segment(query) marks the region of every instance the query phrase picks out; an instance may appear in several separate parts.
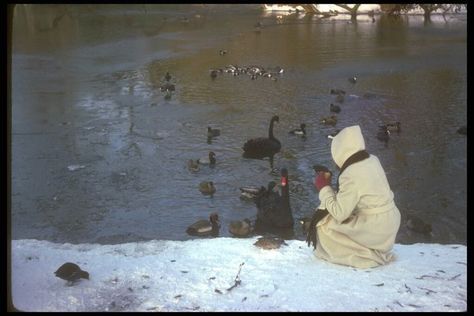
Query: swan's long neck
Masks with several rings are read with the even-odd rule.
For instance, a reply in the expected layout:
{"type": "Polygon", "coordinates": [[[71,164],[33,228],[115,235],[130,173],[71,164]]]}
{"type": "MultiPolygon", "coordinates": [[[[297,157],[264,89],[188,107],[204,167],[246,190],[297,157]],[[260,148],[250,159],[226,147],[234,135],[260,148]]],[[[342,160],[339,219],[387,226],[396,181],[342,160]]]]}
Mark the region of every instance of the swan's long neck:
{"type": "Polygon", "coordinates": [[[289,186],[288,177],[286,176],[282,176],[281,180],[282,190],[282,205],[288,208],[290,207],[289,192],[289,186]]]}
{"type": "Polygon", "coordinates": [[[272,119],[270,123],[269,130],[269,137],[270,139],[274,139],[273,130],[274,121],[276,120],[272,119]]]}

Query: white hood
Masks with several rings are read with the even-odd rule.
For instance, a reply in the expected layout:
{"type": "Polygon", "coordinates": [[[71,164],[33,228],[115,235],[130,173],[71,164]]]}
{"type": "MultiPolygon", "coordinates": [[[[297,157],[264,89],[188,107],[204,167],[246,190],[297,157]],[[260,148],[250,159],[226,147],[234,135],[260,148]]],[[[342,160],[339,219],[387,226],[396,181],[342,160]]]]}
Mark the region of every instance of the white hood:
{"type": "Polygon", "coordinates": [[[331,152],[333,159],[339,168],[341,168],[344,162],[352,155],[357,152],[365,149],[365,144],[363,136],[359,125],[354,125],[343,129],[332,139],[331,152]]]}

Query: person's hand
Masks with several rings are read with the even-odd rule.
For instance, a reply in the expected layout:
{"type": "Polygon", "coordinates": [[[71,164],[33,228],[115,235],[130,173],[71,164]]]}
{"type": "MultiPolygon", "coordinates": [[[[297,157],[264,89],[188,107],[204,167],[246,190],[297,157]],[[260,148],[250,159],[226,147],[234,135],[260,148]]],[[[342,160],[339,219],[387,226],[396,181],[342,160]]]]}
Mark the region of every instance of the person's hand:
{"type": "Polygon", "coordinates": [[[327,172],[318,172],[316,175],[314,184],[318,192],[324,187],[328,185],[330,185],[331,179],[331,173],[327,172]]]}

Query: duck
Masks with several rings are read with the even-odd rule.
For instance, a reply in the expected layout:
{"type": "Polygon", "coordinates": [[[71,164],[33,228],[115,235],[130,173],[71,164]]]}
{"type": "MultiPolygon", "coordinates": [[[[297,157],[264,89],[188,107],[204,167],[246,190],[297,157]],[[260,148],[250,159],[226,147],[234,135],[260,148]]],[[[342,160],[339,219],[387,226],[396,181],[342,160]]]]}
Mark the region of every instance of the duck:
{"type": "Polygon", "coordinates": [[[357,77],[353,76],[355,77],[352,77],[348,78],[348,81],[353,84],[355,84],[357,81],[357,77]]]}
{"type": "Polygon", "coordinates": [[[336,129],[335,131],[331,133],[327,136],[329,139],[333,139],[340,131],[340,129],[336,129]]]}
{"type": "Polygon", "coordinates": [[[193,236],[212,236],[216,237],[218,235],[220,227],[219,217],[217,213],[214,212],[209,215],[209,220],[199,220],[187,228],[186,231],[187,234],[193,236]]]}
{"type": "Polygon", "coordinates": [[[62,265],[54,272],[55,276],[64,280],[68,281],[67,284],[70,285],[77,281],[81,278],[89,280],[89,273],[86,271],[81,270],[81,269],[77,264],[69,262],[67,262],[62,265]]]}
{"type": "Polygon", "coordinates": [[[207,165],[214,166],[216,163],[215,153],[213,151],[209,151],[208,156],[209,157],[204,157],[197,160],[197,163],[201,165],[207,165]]]}
{"type": "Polygon", "coordinates": [[[457,133],[463,135],[467,135],[467,126],[464,126],[460,127],[457,131],[457,133]]]}
{"type": "Polygon", "coordinates": [[[340,106],[336,105],[335,105],[331,103],[330,106],[330,111],[335,113],[339,113],[341,110],[340,106]]]}
{"type": "Polygon", "coordinates": [[[220,135],[220,130],[218,129],[213,129],[209,126],[208,125],[207,132],[207,136],[210,137],[216,137],[220,135]]]}
{"type": "Polygon", "coordinates": [[[220,56],[227,54],[227,50],[219,50],[219,55],[222,55],[220,56]]]}
{"type": "Polygon", "coordinates": [[[281,196],[271,188],[275,184],[269,183],[269,189],[262,191],[257,197],[255,203],[257,207],[257,216],[256,225],[260,226],[260,228],[293,228],[294,222],[290,204],[289,187],[288,170],[285,168],[281,168],[281,196]]]}
{"type": "Polygon", "coordinates": [[[233,235],[237,237],[248,237],[253,230],[253,228],[251,222],[247,217],[243,220],[231,221],[229,224],[229,232],[233,235]]]}
{"type": "Polygon", "coordinates": [[[377,139],[378,139],[383,142],[387,143],[389,139],[390,131],[385,127],[381,127],[377,135],[377,139]]]}
{"type": "Polygon", "coordinates": [[[285,241],[284,239],[277,237],[270,236],[266,236],[264,237],[260,237],[254,244],[255,246],[266,250],[277,249],[281,247],[281,245],[288,245],[285,241]]]}
{"type": "Polygon", "coordinates": [[[289,133],[290,134],[301,136],[306,136],[306,132],[305,127],[306,127],[305,123],[301,123],[299,128],[291,130],[289,133]]]}
{"type": "Polygon", "coordinates": [[[175,85],[168,82],[167,82],[163,84],[160,88],[162,92],[169,91],[175,91],[175,85]]]}
{"type": "Polygon", "coordinates": [[[210,70],[210,75],[212,79],[215,79],[217,76],[218,71],[214,69],[210,70]]]}
{"type": "Polygon", "coordinates": [[[166,71],[165,80],[169,82],[171,80],[171,76],[168,71],[167,73],[166,71]]]}
{"type": "Polygon", "coordinates": [[[241,193],[240,196],[241,199],[247,200],[254,201],[257,196],[262,188],[265,189],[262,185],[262,187],[252,186],[247,186],[243,187],[240,187],[239,189],[241,193]]]}
{"type": "Polygon", "coordinates": [[[383,128],[384,128],[390,131],[391,132],[395,132],[399,133],[401,130],[401,123],[397,121],[398,122],[392,123],[388,123],[384,125],[381,125],[378,127],[383,128]]]}
{"type": "Polygon", "coordinates": [[[212,181],[204,181],[199,184],[199,190],[202,194],[207,195],[213,195],[216,191],[216,189],[212,181]]]}
{"type": "Polygon", "coordinates": [[[170,90],[166,90],[166,92],[164,98],[166,100],[170,100],[172,95],[171,91],[170,90]]]}
{"type": "Polygon", "coordinates": [[[330,115],[332,116],[324,118],[321,120],[321,124],[322,123],[326,125],[332,125],[332,126],[336,125],[337,121],[337,117],[334,115],[330,115]]]}
{"type": "Polygon", "coordinates": [[[197,172],[201,169],[200,168],[198,161],[195,162],[191,159],[189,159],[187,165],[188,170],[192,172],[197,172]]]}
{"type": "Polygon", "coordinates": [[[279,115],[275,115],[271,118],[269,128],[268,137],[262,137],[250,139],[245,142],[243,146],[244,154],[242,155],[246,158],[254,158],[259,159],[265,157],[272,157],[275,153],[279,152],[281,148],[281,144],[279,140],[273,136],[273,128],[274,122],[279,122],[279,115]]]}
{"type": "Polygon", "coordinates": [[[335,101],[339,103],[343,103],[345,99],[344,95],[342,94],[338,94],[336,97],[335,101]]]}
{"type": "Polygon", "coordinates": [[[343,95],[347,93],[343,90],[339,89],[331,89],[330,92],[330,94],[339,95],[343,95]]]}

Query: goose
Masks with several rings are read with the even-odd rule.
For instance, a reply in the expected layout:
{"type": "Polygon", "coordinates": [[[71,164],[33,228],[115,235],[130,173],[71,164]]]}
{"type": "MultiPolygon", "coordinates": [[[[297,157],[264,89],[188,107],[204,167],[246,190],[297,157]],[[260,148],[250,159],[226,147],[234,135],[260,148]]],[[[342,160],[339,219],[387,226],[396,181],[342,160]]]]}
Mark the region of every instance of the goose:
{"type": "Polygon", "coordinates": [[[306,136],[306,132],[305,127],[307,126],[303,123],[301,123],[300,126],[300,128],[294,129],[289,132],[289,134],[297,135],[302,136],[306,136]]]}
{"type": "Polygon", "coordinates": [[[381,128],[384,128],[390,131],[391,132],[395,132],[399,133],[401,130],[401,123],[397,121],[398,122],[392,123],[390,123],[383,125],[378,126],[381,128]]]}
{"type": "Polygon", "coordinates": [[[377,139],[378,139],[383,142],[387,143],[389,139],[390,131],[385,127],[381,127],[377,135],[377,139]]]}
{"type": "Polygon", "coordinates": [[[202,194],[207,195],[213,195],[216,191],[216,189],[212,181],[204,181],[199,184],[199,190],[202,194]]]}
{"type": "Polygon", "coordinates": [[[72,285],[73,283],[81,278],[88,279],[89,281],[89,273],[86,271],[81,270],[81,268],[76,264],[69,262],[67,262],[62,265],[54,272],[55,276],[64,280],[68,281],[67,283],[68,285],[72,285]]]}
{"type": "Polygon", "coordinates": [[[222,55],[220,56],[227,54],[227,50],[219,50],[219,55],[222,55]]]}
{"type": "Polygon", "coordinates": [[[338,129],[328,135],[327,137],[330,139],[333,139],[340,131],[340,129],[338,129]]]}
{"type": "Polygon", "coordinates": [[[251,222],[248,218],[243,219],[245,220],[237,221],[231,221],[229,225],[229,232],[233,235],[237,237],[248,237],[249,235],[253,230],[253,228],[251,222]]]}
{"type": "MultiPolygon", "coordinates": [[[[282,193],[281,196],[272,189],[261,192],[257,197],[255,202],[258,210],[257,213],[257,221],[256,225],[268,228],[293,228],[294,223],[290,203],[289,189],[288,172],[286,168],[281,168],[281,189],[282,193]]],[[[269,182],[269,188],[271,185],[269,182]]]]}
{"type": "Polygon", "coordinates": [[[276,153],[280,151],[281,145],[280,141],[274,137],[273,132],[273,126],[274,122],[279,122],[279,117],[275,114],[271,119],[270,123],[269,128],[268,138],[264,137],[254,138],[247,141],[243,146],[244,154],[243,154],[245,158],[255,158],[257,159],[265,157],[272,156],[276,153]]]}
{"type": "Polygon", "coordinates": [[[467,126],[464,126],[460,127],[457,131],[458,134],[467,135],[467,126]]]}
{"type": "Polygon", "coordinates": [[[330,111],[335,113],[339,113],[341,110],[340,106],[336,105],[335,105],[331,103],[330,106],[330,111]]]}
{"type": "Polygon", "coordinates": [[[353,76],[355,77],[352,77],[348,78],[348,81],[353,84],[355,84],[357,81],[357,77],[353,76]]]}
{"type": "Polygon", "coordinates": [[[187,165],[188,170],[192,172],[198,172],[200,169],[199,163],[197,161],[195,162],[191,159],[189,159],[187,165]]]}
{"type": "Polygon", "coordinates": [[[215,154],[213,151],[209,151],[208,157],[204,157],[197,160],[197,163],[203,165],[208,165],[212,166],[215,165],[216,161],[215,154]]]}
{"type": "Polygon", "coordinates": [[[209,126],[208,125],[207,132],[207,136],[210,137],[216,137],[220,135],[220,130],[218,129],[213,129],[209,126]]]}
{"type": "Polygon", "coordinates": [[[321,120],[321,124],[322,123],[326,125],[332,125],[332,126],[336,125],[337,121],[337,117],[334,115],[330,115],[332,116],[324,118],[321,120]]]}
{"type": "Polygon", "coordinates": [[[219,218],[218,214],[214,212],[209,215],[209,220],[200,220],[191,225],[187,227],[186,233],[192,236],[217,236],[219,232],[220,226],[219,218]]]}

